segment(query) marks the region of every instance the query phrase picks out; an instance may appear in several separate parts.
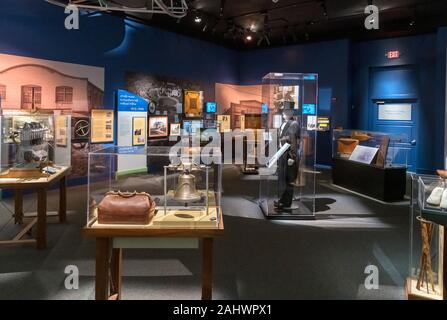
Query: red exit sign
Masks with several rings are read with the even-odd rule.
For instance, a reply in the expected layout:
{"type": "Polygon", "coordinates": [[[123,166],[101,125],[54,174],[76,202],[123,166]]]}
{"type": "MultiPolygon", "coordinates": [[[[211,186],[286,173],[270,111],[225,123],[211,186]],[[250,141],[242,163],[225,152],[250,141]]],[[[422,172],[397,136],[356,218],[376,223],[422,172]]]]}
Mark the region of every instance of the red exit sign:
{"type": "Polygon", "coordinates": [[[400,51],[396,50],[397,51],[390,51],[386,53],[386,57],[389,59],[396,59],[400,58],[400,51]]]}

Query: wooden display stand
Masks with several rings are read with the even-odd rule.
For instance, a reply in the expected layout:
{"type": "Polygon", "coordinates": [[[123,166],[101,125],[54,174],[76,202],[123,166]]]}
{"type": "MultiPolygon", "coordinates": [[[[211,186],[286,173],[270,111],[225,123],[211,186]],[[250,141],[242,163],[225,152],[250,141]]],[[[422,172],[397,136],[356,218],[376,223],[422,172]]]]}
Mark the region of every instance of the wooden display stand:
{"type": "Polygon", "coordinates": [[[47,244],[46,237],[47,202],[47,191],[50,185],[58,181],[60,182],[59,207],[58,216],[61,223],[66,222],[66,177],[70,171],[71,167],[61,167],[55,174],[45,177],[29,179],[5,177],[0,178],[0,188],[5,189],[11,189],[15,191],[15,203],[14,216],[16,224],[24,224],[24,219],[23,206],[23,190],[30,189],[36,189],[38,198],[37,205],[37,217],[33,217],[13,239],[4,241],[0,241],[0,245],[28,244],[32,244],[36,243],[37,249],[41,250],[45,249],[47,244]],[[31,230],[36,225],[36,239],[23,239],[23,237],[31,232],[31,230]]]}
{"type": "Polygon", "coordinates": [[[84,227],[83,234],[88,237],[94,237],[96,240],[96,263],[95,296],[96,300],[117,300],[121,299],[122,270],[122,257],[123,249],[176,248],[190,248],[197,247],[199,240],[202,240],[202,300],[212,300],[212,277],[213,255],[213,239],[224,234],[224,228],[222,215],[221,213],[219,228],[207,229],[203,228],[199,229],[187,228],[147,228],[127,226],[106,226],[84,227]]]}

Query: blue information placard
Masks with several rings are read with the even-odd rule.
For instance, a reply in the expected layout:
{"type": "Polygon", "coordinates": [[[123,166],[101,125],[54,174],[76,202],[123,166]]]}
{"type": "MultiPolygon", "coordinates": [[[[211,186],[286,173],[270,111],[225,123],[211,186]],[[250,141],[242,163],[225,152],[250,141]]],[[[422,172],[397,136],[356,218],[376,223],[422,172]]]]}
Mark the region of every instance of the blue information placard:
{"type": "Polygon", "coordinates": [[[121,89],[116,92],[117,107],[118,111],[123,112],[148,112],[148,102],[141,97],[133,93],[121,89]]]}

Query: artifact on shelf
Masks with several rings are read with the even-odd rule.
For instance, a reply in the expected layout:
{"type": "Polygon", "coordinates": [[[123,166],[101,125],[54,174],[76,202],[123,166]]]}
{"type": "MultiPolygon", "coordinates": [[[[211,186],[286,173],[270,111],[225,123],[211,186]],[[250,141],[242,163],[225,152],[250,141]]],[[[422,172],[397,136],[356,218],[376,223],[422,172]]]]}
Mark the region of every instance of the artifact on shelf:
{"type": "Polygon", "coordinates": [[[19,167],[30,168],[35,168],[40,167],[42,163],[48,160],[48,144],[45,138],[48,128],[43,127],[39,122],[26,122],[20,129],[11,133],[10,137],[15,145],[17,146],[18,151],[16,157],[16,161],[19,167]]]}
{"type": "Polygon", "coordinates": [[[112,191],[107,193],[97,207],[98,211],[98,223],[103,224],[113,224],[136,225],[149,225],[155,213],[155,209],[156,205],[154,201],[148,193],[140,192],[122,192],[120,191],[116,192],[112,191]]]}
{"type": "Polygon", "coordinates": [[[352,154],[354,150],[359,144],[359,140],[350,138],[339,138],[337,141],[337,150],[341,157],[348,157],[352,154]]]}

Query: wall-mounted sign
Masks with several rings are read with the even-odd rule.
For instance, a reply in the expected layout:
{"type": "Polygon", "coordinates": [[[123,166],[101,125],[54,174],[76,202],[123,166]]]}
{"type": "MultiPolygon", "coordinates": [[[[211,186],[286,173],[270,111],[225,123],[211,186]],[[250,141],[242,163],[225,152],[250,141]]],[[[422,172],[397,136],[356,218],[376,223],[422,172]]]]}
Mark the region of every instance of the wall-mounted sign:
{"type": "Polygon", "coordinates": [[[72,142],[78,143],[81,142],[88,142],[90,137],[90,118],[86,117],[72,117],[72,142]]]}
{"type": "Polygon", "coordinates": [[[323,132],[327,131],[330,131],[330,118],[328,117],[318,117],[317,120],[317,131],[321,131],[323,132]]]}
{"type": "Polygon", "coordinates": [[[144,99],[132,93],[125,90],[118,90],[116,95],[117,103],[117,108],[119,112],[148,112],[148,102],[144,99]]]}
{"type": "Polygon", "coordinates": [[[315,116],[308,116],[307,119],[307,129],[308,131],[312,131],[316,130],[317,122],[317,117],[315,116]]]}
{"type": "Polygon", "coordinates": [[[96,109],[92,110],[91,119],[91,143],[114,143],[114,111],[105,109],[96,109]]]}
{"type": "Polygon", "coordinates": [[[396,50],[392,51],[390,51],[386,53],[386,57],[389,59],[396,59],[400,58],[400,51],[396,50]]]}
{"type": "Polygon", "coordinates": [[[399,121],[412,121],[412,104],[378,104],[378,120],[399,121]]]}
{"type": "Polygon", "coordinates": [[[55,133],[56,145],[62,147],[66,147],[68,143],[68,131],[67,133],[68,127],[68,118],[67,116],[59,115],[60,116],[55,116],[55,133]]]}

